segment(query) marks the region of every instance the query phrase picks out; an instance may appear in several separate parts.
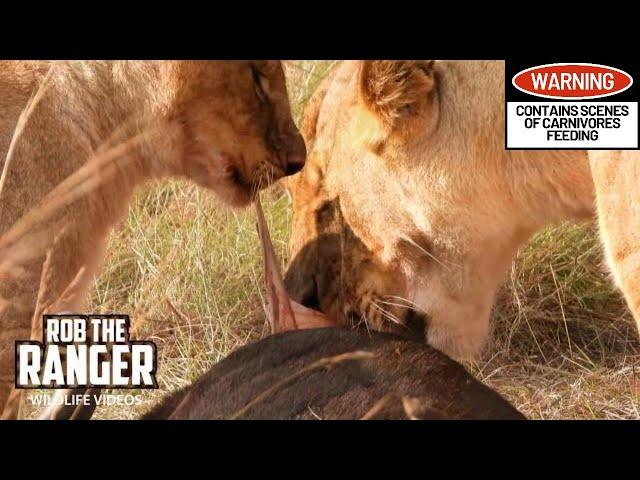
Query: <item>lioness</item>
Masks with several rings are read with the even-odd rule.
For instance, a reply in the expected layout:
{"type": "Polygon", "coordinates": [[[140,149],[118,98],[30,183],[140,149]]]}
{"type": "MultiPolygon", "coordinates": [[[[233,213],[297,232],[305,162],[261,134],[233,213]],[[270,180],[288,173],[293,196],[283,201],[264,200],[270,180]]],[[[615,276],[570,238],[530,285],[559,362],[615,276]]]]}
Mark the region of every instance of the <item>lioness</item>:
{"type": "Polygon", "coordinates": [[[30,337],[32,321],[53,304],[66,310],[81,311],[85,293],[100,261],[108,232],[125,214],[133,189],[144,181],[169,176],[184,176],[216,192],[230,205],[246,205],[258,190],[284,175],[295,173],[302,167],[306,154],[303,140],[292,120],[282,68],[279,61],[73,61],[57,62],[0,61],[0,276],[0,413],[14,379],[14,341],[30,337]]]}
{"type": "Polygon", "coordinates": [[[343,63],[320,86],[306,108],[303,128],[310,159],[301,173],[286,182],[294,200],[293,232],[290,247],[292,259],[285,279],[294,299],[332,313],[340,322],[372,318],[375,328],[420,329],[428,343],[459,359],[478,356],[487,341],[491,308],[496,291],[519,247],[543,226],[568,219],[586,219],[598,214],[604,246],[615,277],[636,319],[640,320],[640,158],[637,152],[593,152],[590,159],[586,151],[506,151],[504,147],[504,64],[500,61],[368,61],[343,63]],[[332,255],[323,254],[331,247],[332,255]]]}

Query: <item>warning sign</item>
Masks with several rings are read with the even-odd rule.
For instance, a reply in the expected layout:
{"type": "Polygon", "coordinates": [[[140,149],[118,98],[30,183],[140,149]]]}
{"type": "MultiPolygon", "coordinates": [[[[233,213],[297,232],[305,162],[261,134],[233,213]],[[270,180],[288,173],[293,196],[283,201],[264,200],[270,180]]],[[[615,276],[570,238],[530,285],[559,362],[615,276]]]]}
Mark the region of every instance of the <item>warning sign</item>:
{"type": "Polygon", "coordinates": [[[525,69],[514,75],[510,87],[518,90],[517,96],[507,92],[506,125],[506,148],[511,149],[536,148],[553,149],[638,149],[638,101],[612,101],[614,100],[636,100],[627,94],[622,97],[610,98],[629,89],[633,83],[633,78],[622,70],[601,65],[587,64],[550,64],[525,69]],[[601,97],[609,97],[611,101],[604,101],[601,97]]]}

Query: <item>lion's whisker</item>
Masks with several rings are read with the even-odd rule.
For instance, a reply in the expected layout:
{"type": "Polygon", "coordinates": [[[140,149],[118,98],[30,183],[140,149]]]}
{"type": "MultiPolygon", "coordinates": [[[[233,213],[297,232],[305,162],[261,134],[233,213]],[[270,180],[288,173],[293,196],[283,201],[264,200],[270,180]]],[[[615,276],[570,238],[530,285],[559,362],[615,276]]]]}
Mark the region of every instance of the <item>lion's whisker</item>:
{"type": "Polygon", "coordinates": [[[410,236],[406,235],[401,235],[401,238],[411,245],[413,246],[440,265],[448,271],[452,269],[447,265],[442,261],[435,256],[430,252],[413,240],[410,236]]]}
{"type": "Polygon", "coordinates": [[[384,317],[397,324],[402,325],[402,322],[394,315],[390,312],[389,312],[379,305],[374,301],[370,302],[377,310],[381,312],[384,317]]]}
{"type": "Polygon", "coordinates": [[[380,300],[379,299],[379,303],[384,305],[393,306],[406,309],[413,309],[413,306],[409,305],[405,305],[397,303],[392,302],[388,302],[380,300]]]}
{"type": "Polygon", "coordinates": [[[419,305],[412,301],[400,296],[392,295],[386,295],[382,298],[387,298],[394,299],[405,302],[409,308],[412,308],[420,312],[425,313],[423,308],[419,305]]]}

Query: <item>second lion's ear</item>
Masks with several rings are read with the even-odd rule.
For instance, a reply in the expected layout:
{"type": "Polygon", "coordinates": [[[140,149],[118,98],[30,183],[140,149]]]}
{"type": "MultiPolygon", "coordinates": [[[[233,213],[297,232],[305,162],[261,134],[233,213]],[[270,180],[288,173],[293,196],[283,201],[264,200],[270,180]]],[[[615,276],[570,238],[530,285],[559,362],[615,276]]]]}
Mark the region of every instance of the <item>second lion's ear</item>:
{"type": "Polygon", "coordinates": [[[434,61],[410,60],[402,61],[372,60],[362,62],[359,76],[361,97],[366,106],[381,118],[387,126],[391,126],[400,118],[413,116],[422,113],[422,110],[430,105],[432,95],[436,86],[436,80],[434,72],[434,61]]]}

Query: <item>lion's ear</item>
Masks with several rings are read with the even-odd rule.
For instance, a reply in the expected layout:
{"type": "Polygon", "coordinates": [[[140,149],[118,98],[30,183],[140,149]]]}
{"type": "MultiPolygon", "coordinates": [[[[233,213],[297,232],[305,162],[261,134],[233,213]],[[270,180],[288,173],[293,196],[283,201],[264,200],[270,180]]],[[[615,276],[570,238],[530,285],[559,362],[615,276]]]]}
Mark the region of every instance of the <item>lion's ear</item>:
{"type": "Polygon", "coordinates": [[[397,119],[419,114],[424,106],[429,104],[436,85],[434,70],[434,61],[423,61],[419,60],[401,61],[373,60],[371,61],[363,61],[360,72],[360,83],[361,97],[367,107],[380,116],[387,125],[392,125],[397,119]]]}

